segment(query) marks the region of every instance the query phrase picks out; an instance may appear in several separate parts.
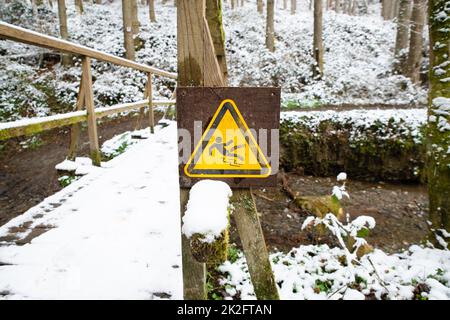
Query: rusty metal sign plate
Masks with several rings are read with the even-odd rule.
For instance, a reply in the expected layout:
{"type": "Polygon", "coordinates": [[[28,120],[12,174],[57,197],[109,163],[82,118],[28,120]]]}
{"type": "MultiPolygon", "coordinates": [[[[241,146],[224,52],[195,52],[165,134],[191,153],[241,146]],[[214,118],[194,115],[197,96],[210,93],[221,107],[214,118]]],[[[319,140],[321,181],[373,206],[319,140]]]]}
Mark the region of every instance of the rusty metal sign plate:
{"type": "Polygon", "coordinates": [[[265,187],[276,186],[276,175],[278,171],[279,153],[280,88],[183,87],[178,87],[177,92],[177,111],[180,187],[190,187],[200,179],[211,179],[225,181],[233,188],[265,187]]]}

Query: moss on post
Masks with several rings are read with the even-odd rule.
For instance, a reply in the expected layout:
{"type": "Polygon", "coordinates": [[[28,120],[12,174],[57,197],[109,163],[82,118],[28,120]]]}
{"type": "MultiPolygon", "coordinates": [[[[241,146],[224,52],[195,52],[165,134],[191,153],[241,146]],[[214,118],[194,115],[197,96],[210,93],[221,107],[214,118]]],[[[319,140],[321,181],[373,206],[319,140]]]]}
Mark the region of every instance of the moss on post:
{"type": "Polygon", "coordinates": [[[450,30],[449,26],[450,16],[450,3],[446,0],[429,0],[429,26],[430,48],[430,62],[429,77],[430,81],[428,115],[427,148],[427,161],[429,204],[429,213],[433,231],[440,229],[444,229],[450,232],[450,156],[449,152],[450,138],[450,62],[449,58],[450,54],[450,30]]]}

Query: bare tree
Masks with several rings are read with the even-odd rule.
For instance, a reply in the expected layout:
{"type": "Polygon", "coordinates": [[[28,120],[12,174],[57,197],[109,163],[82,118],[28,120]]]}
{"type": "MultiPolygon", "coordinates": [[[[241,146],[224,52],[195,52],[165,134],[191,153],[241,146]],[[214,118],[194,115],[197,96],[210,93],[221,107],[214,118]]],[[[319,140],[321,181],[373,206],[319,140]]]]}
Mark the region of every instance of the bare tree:
{"type": "Polygon", "coordinates": [[[263,0],[257,0],[257,9],[258,13],[263,14],[263,0]]]}
{"type": "Polygon", "coordinates": [[[149,2],[149,17],[151,22],[156,22],[155,7],[155,5],[154,0],[148,0],[149,2]]]}
{"type": "Polygon", "coordinates": [[[297,4],[297,0],[291,0],[291,13],[293,16],[296,12],[297,4]]]}
{"type": "Polygon", "coordinates": [[[411,21],[410,41],[409,45],[408,66],[408,76],[412,81],[414,83],[418,83],[420,79],[420,67],[422,59],[423,37],[423,30],[425,21],[426,7],[426,0],[414,0],[411,21]]]}
{"type": "Polygon", "coordinates": [[[448,152],[450,137],[450,117],[449,113],[450,105],[450,87],[449,82],[450,66],[449,61],[450,51],[449,47],[450,39],[450,33],[445,31],[448,27],[448,15],[449,7],[448,0],[429,0],[429,16],[430,59],[429,74],[430,82],[428,116],[427,145],[427,168],[429,203],[429,213],[432,231],[435,233],[432,238],[436,244],[443,245],[436,240],[436,235],[443,237],[445,232],[450,232],[450,198],[449,194],[450,186],[450,157],[448,152]]]}
{"type": "Polygon", "coordinates": [[[406,64],[407,52],[409,37],[409,28],[410,0],[399,0],[399,12],[397,18],[397,28],[395,48],[395,69],[399,72],[403,74],[406,72],[405,68],[406,64]]]}
{"type": "Polygon", "coordinates": [[[78,13],[81,14],[82,14],[84,10],[83,5],[83,4],[82,0],[75,0],[75,5],[78,13]]]}
{"type": "Polygon", "coordinates": [[[126,52],[126,58],[130,60],[135,60],[135,52],[133,36],[132,23],[132,0],[122,0],[123,27],[124,33],[124,44],[126,52]]]}
{"type": "Polygon", "coordinates": [[[313,47],[313,52],[316,63],[314,70],[314,74],[317,76],[321,76],[323,72],[323,42],[322,38],[323,34],[323,24],[322,20],[323,14],[323,5],[322,0],[314,0],[314,24],[313,47]]]}
{"type": "Polygon", "coordinates": [[[267,47],[269,51],[274,52],[275,50],[274,29],[274,0],[267,0],[267,6],[266,27],[266,47],[267,47]]]}
{"type": "MultiPolygon", "coordinates": [[[[58,8],[59,26],[61,38],[68,41],[69,35],[68,31],[67,20],[66,7],[65,0],[58,0],[58,8]]],[[[62,64],[66,66],[70,64],[71,58],[68,54],[63,54],[62,57],[62,64]]]]}
{"type": "Polygon", "coordinates": [[[287,0],[283,0],[283,9],[286,10],[287,10],[287,0]]]}
{"type": "Polygon", "coordinates": [[[235,1],[237,0],[230,0],[231,4],[231,9],[234,10],[235,6],[235,1]]]}
{"type": "Polygon", "coordinates": [[[340,11],[341,4],[341,0],[335,0],[335,9],[336,13],[339,13],[340,11]]]}

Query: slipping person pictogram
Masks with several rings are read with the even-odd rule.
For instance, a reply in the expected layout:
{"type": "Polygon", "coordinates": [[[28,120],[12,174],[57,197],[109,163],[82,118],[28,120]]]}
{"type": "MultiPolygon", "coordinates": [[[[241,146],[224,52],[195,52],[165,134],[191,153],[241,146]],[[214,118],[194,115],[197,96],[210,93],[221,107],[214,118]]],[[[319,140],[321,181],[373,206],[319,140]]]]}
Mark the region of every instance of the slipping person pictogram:
{"type": "Polygon", "coordinates": [[[241,148],[246,146],[244,144],[233,146],[232,144],[234,143],[233,139],[229,140],[228,142],[224,143],[221,137],[216,137],[214,142],[209,148],[209,154],[212,155],[213,151],[216,150],[223,156],[224,156],[224,162],[228,162],[226,161],[226,157],[230,157],[234,159],[233,163],[237,164],[236,159],[238,159],[243,162],[244,158],[238,154],[237,155],[237,151],[240,147],[241,148]]]}

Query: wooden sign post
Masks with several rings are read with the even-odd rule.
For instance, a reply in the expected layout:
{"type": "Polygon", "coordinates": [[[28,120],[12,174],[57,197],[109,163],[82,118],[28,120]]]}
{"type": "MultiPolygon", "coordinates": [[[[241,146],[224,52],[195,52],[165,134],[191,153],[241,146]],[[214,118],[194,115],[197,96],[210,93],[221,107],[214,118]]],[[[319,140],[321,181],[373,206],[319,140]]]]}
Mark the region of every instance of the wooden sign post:
{"type": "MultiPolygon", "coordinates": [[[[279,122],[280,90],[275,88],[226,88],[226,64],[218,62],[218,56],[224,53],[223,39],[214,42],[210,30],[210,25],[216,35],[222,35],[220,7],[214,0],[177,0],[177,38],[178,60],[177,111],[178,128],[194,132],[197,121],[201,121],[199,141],[195,141],[193,134],[188,158],[180,163],[180,211],[182,220],[189,195],[189,187],[201,178],[224,180],[233,188],[232,202],[235,209],[233,214],[242,243],[255,293],[258,299],[279,299],[279,297],[253,196],[250,187],[276,185],[276,169],[267,160],[267,150],[258,150],[258,142],[255,136],[251,137],[248,133],[252,129],[277,129],[279,122]],[[224,136],[218,134],[231,125],[237,132],[232,142],[221,140],[224,136]],[[206,1],[209,9],[208,21],[205,14],[206,1]],[[210,169],[207,164],[215,161],[216,166],[210,169]],[[203,153],[204,148],[210,148],[211,154],[203,153]],[[213,131],[208,135],[207,127],[213,131]]],[[[195,260],[191,252],[189,240],[182,234],[183,291],[185,299],[206,299],[206,265],[195,260]]],[[[274,163],[277,167],[278,158],[274,163]]]]}

